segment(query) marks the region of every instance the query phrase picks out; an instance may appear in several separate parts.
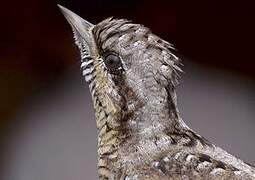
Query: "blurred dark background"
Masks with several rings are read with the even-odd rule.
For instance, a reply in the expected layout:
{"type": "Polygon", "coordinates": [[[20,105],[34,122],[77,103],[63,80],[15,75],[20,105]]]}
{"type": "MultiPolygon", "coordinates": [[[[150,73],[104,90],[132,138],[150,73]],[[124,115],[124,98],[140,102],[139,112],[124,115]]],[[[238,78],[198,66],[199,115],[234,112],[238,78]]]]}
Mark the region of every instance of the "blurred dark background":
{"type": "Polygon", "coordinates": [[[184,68],[183,83],[180,87],[180,108],[188,124],[211,140],[251,163],[255,163],[255,146],[253,141],[255,125],[254,119],[255,98],[254,93],[255,69],[254,46],[255,18],[254,3],[247,1],[196,0],[192,1],[152,0],[142,1],[128,0],[124,1],[116,0],[75,0],[69,1],[27,0],[25,1],[2,1],[0,8],[0,101],[0,170],[0,178],[11,180],[54,179],[84,179],[84,173],[89,180],[95,178],[96,144],[96,134],[90,97],[79,71],[79,56],[78,51],[73,42],[71,30],[56,5],[58,3],[70,9],[92,23],[97,23],[110,16],[129,19],[151,28],[154,33],[174,44],[183,60],[184,68]],[[76,158],[73,154],[85,155],[83,158],[76,158]],[[59,165],[67,164],[63,169],[59,165]],[[64,176],[59,175],[69,172],[64,176]]]}

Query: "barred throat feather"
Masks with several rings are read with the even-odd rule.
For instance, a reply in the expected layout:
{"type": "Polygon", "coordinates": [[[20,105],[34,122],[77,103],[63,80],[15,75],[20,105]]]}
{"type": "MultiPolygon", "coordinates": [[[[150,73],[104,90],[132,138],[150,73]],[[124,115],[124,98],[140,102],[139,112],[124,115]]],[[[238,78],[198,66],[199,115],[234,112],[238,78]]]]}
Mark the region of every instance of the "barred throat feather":
{"type": "Polygon", "coordinates": [[[93,58],[88,55],[86,55],[81,57],[81,65],[82,75],[84,76],[85,80],[89,85],[89,89],[91,93],[93,100],[95,97],[95,70],[93,58]]]}

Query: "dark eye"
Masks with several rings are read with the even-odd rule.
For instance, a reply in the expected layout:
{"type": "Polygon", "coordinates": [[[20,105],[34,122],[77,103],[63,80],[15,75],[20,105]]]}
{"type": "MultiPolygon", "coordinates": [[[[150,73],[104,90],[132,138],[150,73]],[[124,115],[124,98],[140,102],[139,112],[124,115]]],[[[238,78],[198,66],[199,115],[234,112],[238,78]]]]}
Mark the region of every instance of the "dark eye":
{"type": "Polygon", "coordinates": [[[121,69],[122,65],[122,63],[120,57],[116,54],[111,53],[107,54],[104,58],[104,62],[108,70],[113,71],[117,71],[121,69]]]}

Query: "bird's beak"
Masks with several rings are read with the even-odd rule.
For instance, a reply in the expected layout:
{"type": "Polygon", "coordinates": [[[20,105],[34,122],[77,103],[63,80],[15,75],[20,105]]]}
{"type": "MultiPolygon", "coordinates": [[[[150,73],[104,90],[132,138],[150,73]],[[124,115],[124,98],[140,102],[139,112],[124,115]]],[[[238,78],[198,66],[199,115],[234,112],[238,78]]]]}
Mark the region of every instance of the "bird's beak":
{"type": "Polygon", "coordinates": [[[95,26],[91,23],[85,20],[79,16],[68,9],[58,4],[58,6],[66,19],[72,27],[74,32],[74,33],[78,33],[75,35],[79,35],[86,39],[88,38],[87,36],[90,29],[94,27],[95,26]]]}
{"type": "Polygon", "coordinates": [[[60,5],[58,5],[58,6],[67,20],[71,26],[73,31],[76,45],[80,48],[81,52],[81,57],[82,59],[90,55],[90,56],[96,54],[96,44],[95,44],[92,32],[94,25],[87,21],[82,18],[76,14],[64,7],[60,5]]]}

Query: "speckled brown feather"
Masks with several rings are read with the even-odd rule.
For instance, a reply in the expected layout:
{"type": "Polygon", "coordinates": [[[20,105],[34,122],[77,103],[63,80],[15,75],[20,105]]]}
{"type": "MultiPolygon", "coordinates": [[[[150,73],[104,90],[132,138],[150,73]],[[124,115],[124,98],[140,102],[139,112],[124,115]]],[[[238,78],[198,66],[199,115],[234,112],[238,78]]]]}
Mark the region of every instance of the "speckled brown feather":
{"type": "Polygon", "coordinates": [[[98,171],[100,179],[121,180],[151,180],[158,179],[167,180],[172,179],[176,180],[209,179],[243,179],[248,180],[255,179],[255,172],[254,168],[212,144],[189,128],[180,117],[177,105],[175,88],[178,81],[178,73],[182,71],[178,66],[181,61],[174,55],[172,45],[155,35],[146,27],[126,20],[109,18],[96,25],[92,25],[63,7],[60,7],[74,30],[76,43],[81,51],[82,63],[81,67],[86,80],[89,84],[94,105],[98,132],[98,171]],[[122,63],[122,69],[117,73],[111,73],[104,63],[104,54],[112,52],[118,55],[122,63]],[[87,33],[82,32],[85,28],[87,33]]]}

